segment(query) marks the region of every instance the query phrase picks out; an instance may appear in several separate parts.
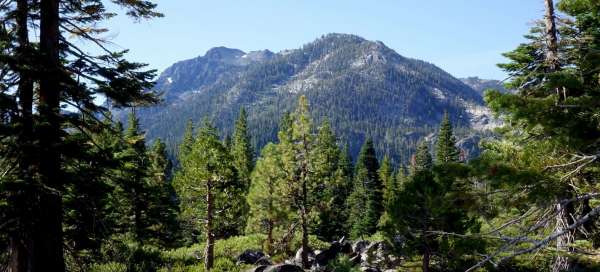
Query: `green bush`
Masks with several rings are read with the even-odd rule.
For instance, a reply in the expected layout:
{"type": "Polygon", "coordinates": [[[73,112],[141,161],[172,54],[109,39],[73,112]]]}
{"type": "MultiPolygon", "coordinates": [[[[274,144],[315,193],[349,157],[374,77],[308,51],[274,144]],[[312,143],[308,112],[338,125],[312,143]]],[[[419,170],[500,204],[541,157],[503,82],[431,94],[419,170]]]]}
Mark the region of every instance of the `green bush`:
{"type": "Polygon", "coordinates": [[[110,263],[99,264],[95,264],[91,265],[89,271],[92,272],[126,272],[128,267],[124,264],[115,262],[108,262],[110,263]]]}
{"type": "Polygon", "coordinates": [[[328,271],[335,272],[358,272],[361,270],[353,264],[350,260],[348,256],[342,255],[328,265],[328,271]]]}
{"type": "MultiPolygon", "coordinates": [[[[224,240],[217,240],[214,248],[215,260],[215,266],[214,271],[222,271],[216,269],[230,269],[225,271],[239,271],[237,270],[232,270],[235,265],[235,258],[245,250],[250,249],[261,250],[263,242],[266,238],[263,234],[253,234],[252,235],[232,237],[224,240]]],[[[168,266],[172,267],[172,271],[179,271],[183,272],[192,271],[203,271],[203,257],[205,245],[203,242],[186,247],[163,251],[161,257],[163,263],[161,271],[168,271],[168,266]],[[198,269],[202,266],[202,270],[198,269]]]]}

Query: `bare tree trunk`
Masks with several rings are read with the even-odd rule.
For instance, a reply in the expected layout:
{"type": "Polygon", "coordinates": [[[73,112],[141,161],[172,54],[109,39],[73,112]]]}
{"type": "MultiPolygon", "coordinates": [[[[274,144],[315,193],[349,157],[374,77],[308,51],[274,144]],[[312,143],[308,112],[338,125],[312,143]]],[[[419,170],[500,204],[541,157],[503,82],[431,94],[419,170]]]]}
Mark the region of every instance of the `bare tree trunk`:
{"type": "Polygon", "coordinates": [[[214,201],[212,191],[212,181],[208,181],[206,187],[207,191],[206,196],[206,231],[207,239],[206,237],[205,258],[205,270],[208,271],[212,270],[214,259],[214,235],[212,227],[213,223],[214,201]]]}
{"type": "Polygon", "coordinates": [[[558,41],[556,23],[556,18],[554,8],[553,0],[545,0],[545,10],[546,8],[545,17],[545,27],[547,43],[548,49],[546,53],[546,60],[549,65],[550,71],[555,71],[559,68],[558,49],[558,41]]]}
{"type": "Polygon", "coordinates": [[[38,133],[40,146],[39,151],[40,182],[45,186],[40,196],[40,207],[39,222],[34,230],[34,239],[35,243],[33,251],[34,264],[30,271],[65,271],[63,254],[62,211],[62,198],[61,194],[62,188],[59,149],[61,130],[59,116],[59,104],[61,93],[61,80],[59,39],[60,35],[59,26],[59,0],[41,0],[40,7],[40,50],[45,69],[40,76],[39,102],[38,109],[41,121],[38,133]]]}

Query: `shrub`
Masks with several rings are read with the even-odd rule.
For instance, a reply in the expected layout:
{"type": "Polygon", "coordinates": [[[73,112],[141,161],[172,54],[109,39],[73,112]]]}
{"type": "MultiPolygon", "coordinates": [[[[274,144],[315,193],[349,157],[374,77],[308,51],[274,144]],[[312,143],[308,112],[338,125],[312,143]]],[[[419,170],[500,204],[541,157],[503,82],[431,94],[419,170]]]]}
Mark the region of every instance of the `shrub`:
{"type": "Polygon", "coordinates": [[[343,255],[339,257],[328,265],[328,271],[335,272],[360,272],[360,269],[353,264],[350,260],[348,256],[343,255]]]}
{"type": "Polygon", "coordinates": [[[110,263],[98,264],[92,264],[90,267],[89,271],[92,272],[126,272],[128,267],[124,264],[115,262],[108,262],[110,263]]]}

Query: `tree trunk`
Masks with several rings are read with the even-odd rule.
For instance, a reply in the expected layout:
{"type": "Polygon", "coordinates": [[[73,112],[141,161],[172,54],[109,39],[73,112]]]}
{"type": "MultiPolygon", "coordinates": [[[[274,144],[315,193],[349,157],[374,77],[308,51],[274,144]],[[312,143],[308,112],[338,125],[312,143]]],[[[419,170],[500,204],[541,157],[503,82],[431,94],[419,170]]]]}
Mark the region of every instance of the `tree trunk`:
{"type": "Polygon", "coordinates": [[[212,192],[212,185],[211,181],[207,181],[206,206],[206,235],[207,235],[205,251],[205,270],[208,271],[213,267],[214,255],[214,235],[212,227],[213,221],[213,214],[214,206],[213,208],[214,202],[212,192]]]}
{"type": "Polygon", "coordinates": [[[550,71],[555,71],[559,68],[558,51],[558,41],[554,7],[553,0],[545,0],[545,29],[548,49],[546,53],[546,60],[549,65],[550,71]]]}
{"type": "Polygon", "coordinates": [[[41,121],[37,135],[39,136],[39,171],[41,183],[45,186],[40,196],[40,213],[34,232],[33,264],[32,271],[64,271],[62,220],[62,198],[61,194],[62,188],[61,178],[60,159],[58,148],[61,130],[59,117],[60,85],[61,80],[59,39],[60,35],[59,26],[59,0],[41,0],[40,7],[40,50],[45,69],[40,75],[39,101],[38,110],[41,121]]]}
{"type": "Polygon", "coordinates": [[[308,234],[307,219],[306,210],[307,209],[303,208],[301,209],[302,241],[301,245],[302,251],[302,255],[301,253],[302,261],[302,265],[305,269],[309,268],[308,254],[309,250],[308,243],[308,234]]]}
{"type": "Polygon", "coordinates": [[[269,255],[273,255],[273,249],[272,251],[273,245],[273,227],[274,223],[271,221],[268,222],[267,236],[266,251],[269,255]]]}
{"type": "Polygon", "coordinates": [[[302,240],[301,246],[302,250],[302,265],[305,269],[309,268],[308,253],[309,249],[308,242],[308,220],[307,216],[308,200],[308,190],[307,186],[308,178],[308,155],[309,153],[306,135],[303,135],[303,152],[304,152],[301,169],[301,174],[300,176],[302,189],[301,187],[302,206],[300,210],[301,214],[302,240]]]}
{"type": "MultiPolygon", "coordinates": [[[[19,193],[14,191],[9,193],[8,200],[13,211],[13,215],[16,219],[17,227],[9,232],[9,254],[10,258],[8,271],[28,271],[29,264],[30,260],[29,251],[32,247],[31,212],[27,212],[27,206],[36,206],[35,196],[28,200],[27,198],[36,194],[29,185],[33,184],[33,179],[32,172],[36,172],[31,167],[35,165],[34,161],[31,157],[36,153],[32,146],[33,127],[32,122],[33,80],[30,72],[26,69],[18,69],[19,79],[17,92],[18,94],[21,113],[19,117],[20,127],[18,138],[18,144],[20,149],[21,165],[19,174],[26,184],[26,188],[21,188],[25,192],[19,193]]],[[[17,0],[15,18],[18,47],[17,51],[19,63],[22,67],[30,63],[31,56],[28,29],[28,20],[29,6],[27,0],[17,0]]]]}
{"type": "Polygon", "coordinates": [[[422,267],[423,272],[429,272],[430,258],[430,253],[428,248],[426,248],[423,254],[422,267]]]}

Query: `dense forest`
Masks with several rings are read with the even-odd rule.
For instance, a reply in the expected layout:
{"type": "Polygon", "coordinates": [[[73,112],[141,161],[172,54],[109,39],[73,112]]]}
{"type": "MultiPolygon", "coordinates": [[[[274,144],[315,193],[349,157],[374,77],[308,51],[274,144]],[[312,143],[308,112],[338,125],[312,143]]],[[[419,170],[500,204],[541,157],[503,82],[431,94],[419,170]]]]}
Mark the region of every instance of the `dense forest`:
{"type": "MultiPolygon", "coordinates": [[[[175,153],[188,119],[198,123],[205,117],[211,118],[216,128],[224,135],[232,135],[233,125],[241,108],[246,109],[252,145],[259,149],[277,139],[278,123],[281,114],[293,110],[300,95],[304,95],[311,104],[311,117],[320,122],[327,118],[341,140],[348,144],[349,153],[356,158],[364,141],[372,137],[377,154],[387,154],[394,163],[407,163],[421,138],[432,134],[442,118],[444,112],[448,112],[457,129],[460,139],[488,134],[481,127],[486,127],[491,121],[491,114],[482,117],[474,116],[473,111],[485,110],[483,96],[463,82],[431,63],[402,56],[381,42],[368,40],[352,34],[329,33],[299,48],[273,53],[269,51],[257,51],[246,53],[240,50],[221,47],[209,49],[205,55],[175,63],[158,76],[154,89],[161,92],[164,102],[158,105],[139,109],[138,116],[150,142],[159,137],[165,142],[170,153],[175,153]]],[[[116,119],[126,123],[128,110],[112,110],[116,119]]]]}
{"type": "MultiPolygon", "coordinates": [[[[467,160],[457,144],[457,127],[453,112],[440,110],[434,138],[421,137],[411,154],[378,152],[376,137],[366,137],[358,144],[336,134],[338,119],[314,118],[315,103],[301,93],[276,118],[275,138],[256,150],[247,109],[240,106],[228,132],[219,129],[214,115],[190,118],[175,150],[169,151],[163,139],[147,142],[146,129],[139,121],[139,110],[162,103],[158,93],[153,92],[155,72],[144,65],[126,60],[127,51],[110,51],[101,35],[107,31],[96,26],[115,15],[107,6],[117,5],[134,20],[145,20],[163,16],[153,2],[141,0],[113,1],[89,0],[0,0],[0,249],[0,271],[272,271],[600,271],[600,192],[598,188],[600,145],[600,4],[595,0],[545,0],[545,17],[534,24],[525,42],[504,55],[509,61],[498,65],[510,75],[504,90],[486,90],[484,103],[504,122],[495,135],[481,142],[481,155],[467,160]],[[95,102],[97,96],[105,97],[111,106],[128,113],[126,125],[115,119],[109,109],[95,102]],[[98,47],[95,55],[73,41],[80,38],[98,47]],[[357,156],[352,156],[350,145],[361,145],[357,156]]],[[[389,136],[402,139],[404,133],[389,136]]]]}

